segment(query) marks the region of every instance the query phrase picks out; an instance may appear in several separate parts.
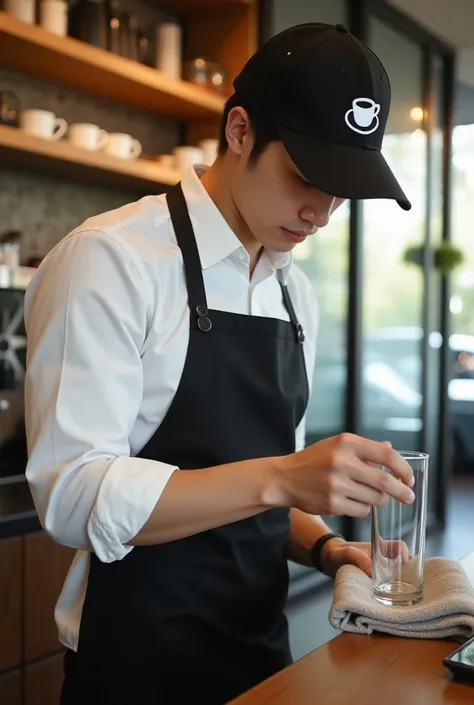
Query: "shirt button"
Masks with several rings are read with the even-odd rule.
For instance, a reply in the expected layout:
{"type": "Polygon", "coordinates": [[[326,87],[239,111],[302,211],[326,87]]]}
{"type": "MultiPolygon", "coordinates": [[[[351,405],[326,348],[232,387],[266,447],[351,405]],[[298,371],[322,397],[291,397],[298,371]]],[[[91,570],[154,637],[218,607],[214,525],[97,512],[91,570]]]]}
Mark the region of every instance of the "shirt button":
{"type": "Polygon", "coordinates": [[[243,261],[242,260],[244,259],[244,255],[242,254],[239,255],[239,260],[243,261]]]}

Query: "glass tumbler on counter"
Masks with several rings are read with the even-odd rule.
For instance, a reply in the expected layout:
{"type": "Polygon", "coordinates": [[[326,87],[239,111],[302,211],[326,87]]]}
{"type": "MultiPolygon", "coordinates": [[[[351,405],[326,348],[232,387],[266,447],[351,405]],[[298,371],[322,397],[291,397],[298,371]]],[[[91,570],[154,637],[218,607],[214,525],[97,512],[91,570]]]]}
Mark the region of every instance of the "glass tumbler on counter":
{"type": "MultiPolygon", "coordinates": [[[[373,595],[376,600],[391,606],[406,606],[418,603],[423,599],[423,575],[427,513],[428,468],[429,456],[419,452],[400,451],[399,453],[412,467],[415,479],[413,490],[415,497],[413,504],[405,504],[391,497],[385,506],[372,508],[372,549],[373,595]]],[[[387,468],[382,467],[381,471],[390,472],[387,468]]]]}

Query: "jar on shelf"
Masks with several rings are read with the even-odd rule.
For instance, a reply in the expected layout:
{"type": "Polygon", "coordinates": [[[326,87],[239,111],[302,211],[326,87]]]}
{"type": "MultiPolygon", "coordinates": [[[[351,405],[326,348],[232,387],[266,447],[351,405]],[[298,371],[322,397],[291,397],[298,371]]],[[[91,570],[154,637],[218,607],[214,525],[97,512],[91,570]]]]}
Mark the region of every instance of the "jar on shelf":
{"type": "Polygon", "coordinates": [[[108,50],[116,55],[120,55],[121,37],[122,30],[121,25],[122,18],[121,17],[119,0],[109,0],[108,9],[108,50]]]}
{"type": "Polygon", "coordinates": [[[209,75],[209,88],[214,91],[218,93],[225,93],[226,87],[226,75],[224,71],[221,67],[217,62],[213,62],[210,66],[209,75]]]}
{"type": "Polygon", "coordinates": [[[187,81],[205,88],[209,87],[212,63],[204,57],[196,57],[185,62],[184,67],[184,77],[187,81]]]}
{"type": "Polygon", "coordinates": [[[20,105],[19,100],[13,91],[8,90],[4,91],[0,91],[0,124],[9,125],[9,126],[18,127],[19,125],[20,105]]]}
{"type": "Polygon", "coordinates": [[[153,60],[152,43],[149,38],[144,32],[140,31],[138,35],[138,61],[143,64],[151,67],[153,64],[153,60]]]}
{"type": "Polygon", "coordinates": [[[136,16],[131,13],[128,17],[128,58],[135,61],[138,61],[138,41],[139,31],[138,20],[136,16]]]}

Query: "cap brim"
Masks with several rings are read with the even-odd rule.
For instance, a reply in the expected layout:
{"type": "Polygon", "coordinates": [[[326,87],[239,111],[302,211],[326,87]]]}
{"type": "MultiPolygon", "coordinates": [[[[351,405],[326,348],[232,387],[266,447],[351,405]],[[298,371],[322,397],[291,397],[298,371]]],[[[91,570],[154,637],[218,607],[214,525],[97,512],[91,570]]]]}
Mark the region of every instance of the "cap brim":
{"type": "Polygon", "coordinates": [[[281,140],[294,163],[306,179],[323,191],[337,197],[351,199],[394,199],[405,211],[412,208],[410,203],[380,151],[373,149],[367,149],[331,142],[299,133],[280,125],[278,129],[281,140]]]}

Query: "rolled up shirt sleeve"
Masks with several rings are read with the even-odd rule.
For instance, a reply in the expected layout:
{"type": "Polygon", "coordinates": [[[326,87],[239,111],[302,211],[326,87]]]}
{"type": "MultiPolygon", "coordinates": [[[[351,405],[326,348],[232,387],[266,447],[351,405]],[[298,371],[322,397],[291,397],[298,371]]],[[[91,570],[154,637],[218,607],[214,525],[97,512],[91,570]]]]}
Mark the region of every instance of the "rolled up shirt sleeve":
{"type": "Polygon", "coordinates": [[[27,371],[25,383],[25,415],[29,457],[26,475],[42,526],[58,543],[93,552],[105,563],[120,559],[134,548],[127,544],[145,524],[176,467],[165,463],[130,456],[129,436],[140,409],[143,390],[141,351],[145,342],[150,305],[148,294],[151,288],[133,257],[116,238],[99,230],[71,234],[48,255],[29,285],[25,298],[25,323],[27,334],[27,371]]]}

